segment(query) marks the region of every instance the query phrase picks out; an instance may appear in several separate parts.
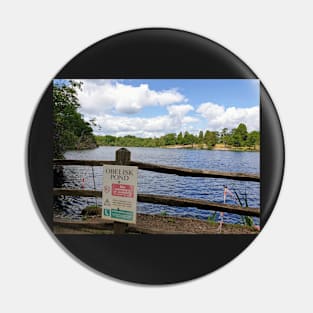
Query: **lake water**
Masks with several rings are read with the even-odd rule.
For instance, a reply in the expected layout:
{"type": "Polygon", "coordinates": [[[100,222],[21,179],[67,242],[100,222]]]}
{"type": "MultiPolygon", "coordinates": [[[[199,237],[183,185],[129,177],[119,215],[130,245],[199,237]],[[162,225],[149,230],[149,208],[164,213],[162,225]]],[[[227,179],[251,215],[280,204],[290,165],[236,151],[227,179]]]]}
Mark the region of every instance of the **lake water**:
{"type": "MultiPolygon", "coordinates": [[[[250,207],[260,207],[260,184],[256,182],[251,182],[199,177],[186,177],[139,170],[138,177],[138,193],[147,193],[201,199],[223,203],[223,186],[227,185],[230,190],[235,191],[240,195],[247,194],[248,203],[250,207]]],[[[190,168],[220,171],[239,172],[259,174],[260,152],[243,152],[223,151],[180,149],[142,148],[130,147],[132,161],[137,161],[190,168]]],[[[64,178],[63,187],[81,189],[83,183],[85,189],[102,189],[103,171],[102,167],[96,167],[84,166],[64,166],[64,178]]],[[[212,212],[195,208],[180,208],[154,204],[138,203],[138,213],[157,214],[165,212],[169,215],[207,219],[212,212]]],[[[56,214],[73,218],[80,218],[81,211],[85,206],[97,203],[101,205],[101,198],[61,197],[54,204],[56,214]]],[[[115,151],[120,147],[100,147],[91,150],[69,151],[65,153],[65,159],[108,160],[115,160],[115,151]]],[[[239,215],[225,213],[224,221],[228,223],[241,223],[242,219],[239,215]]],[[[228,197],[226,203],[236,204],[234,199],[228,197]]],[[[259,218],[254,218],[255,223],[259,225],[259,218]]]]}

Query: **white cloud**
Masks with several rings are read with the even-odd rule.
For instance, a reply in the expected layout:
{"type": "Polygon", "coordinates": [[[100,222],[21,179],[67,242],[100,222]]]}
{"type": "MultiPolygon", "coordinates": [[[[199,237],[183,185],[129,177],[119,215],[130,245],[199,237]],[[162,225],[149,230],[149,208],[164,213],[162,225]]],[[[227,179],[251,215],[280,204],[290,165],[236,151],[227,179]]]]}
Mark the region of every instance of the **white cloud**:
{"type": "Polygon", "coordinates": [[[208,129],[213,130],[221,130],[222,128],[226,128],[231,129],[237,127],[239,123],[245,123],[249,131],[259,129],[259,107],[255,106],[247,108],[242,108],[230,107],[225,110],[225,107],[220,105],[209,102],[200,105],[196,111],[196,112],[201,114],[207,121],[207,125],[208,129]]]}
{"type": "Polygon", "coordinates": [[[198,118],[189,113],[195,110],[193,106],[187,103],[187,98],[175,89],[169,89],[160,91],[152,90],[148,84],[141,84],[138,86],[133,86],[122,80],[93,79],[95,80],[82,80],[83,83],[82,90],[78,92],[79,101],[81,105],[80,112],[85,116],[86,120],[95,118],[98,125],[95,129],[95,133],[119,135],[117,136],[132,135],[147,137],[160,136],[170,132],[190,131],[197,132],[201,129],[220,130],[225,127],[231,129],[237,127],[239,123],[245,123],[250,131],[259,129],[259,106],[244,108],[232,107],[226,108],[221,105],[210,102],[200,104],[196,111],[198,118]],[[153,117],[139,117],[130,115],[140,112],[144,107],[165,107],[169,113],[161,115],[160,113],[153,117]]]}
{"type": "Polygon", "coordinates": [[[184,105],[172,105],[168,107],[168,111],[171,116],[174,116],[181,117],[185,115],[190,111],[194,110],[193,106],[189,105],[190,104],[186,104],[184,105]]]}
{"type": "Polygon", "coordinates": [[[187,104],[185,105],[175,105],[167,107],[169,114],[167,115],[162,115],[149,118],[145,117],[115,116],[111,114],[107,114],[99,115],[95,117],[96,124],[98,125],[95,129],[95,133],[102,134],[109,134],[117,136],[133,135],[143,137],[158,137],[168,133],[174,132],[176,133],[188,127],[188,124],[197,122],[196,118],[189,116],[185,116],[188,112],[195,109],[191,105],[187,104]]]}
{"type": "Polygon", "coordinates": [[[83,83],[82,90],[78,92],[78,96],[81,107],[81,112],[87,114],[94,114],[98,115],[102,113],[105,114],[114,111],[118,113],[125,113],[130,114],[139,112],[143,108],[147,106],[166,106],[187,101],[185,97],[175,89],[171,89],[160,91],[151,90],[148,84],[141,84],[137,86],[128,85],[117,81],[100,79],[102,80],[82,80],[83,83]]]}

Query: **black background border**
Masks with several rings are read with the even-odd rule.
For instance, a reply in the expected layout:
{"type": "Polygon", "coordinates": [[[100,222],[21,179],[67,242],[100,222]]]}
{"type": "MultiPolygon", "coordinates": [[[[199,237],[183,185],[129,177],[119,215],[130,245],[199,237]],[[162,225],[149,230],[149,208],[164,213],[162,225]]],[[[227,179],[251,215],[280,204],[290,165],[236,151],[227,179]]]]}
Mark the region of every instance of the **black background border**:
{"type": "MultiPolygon", "coordinates": [[[[120,78],[204,78],[227,79],[256,79],[256,76],[245,63],[228,50],[216,43],[203,37],[187,32],[161,28],[151,28],[125,32],[105,39],[86,49],[71,60],[55,77],[63,79],[120,78]]],[[[239,254],[255,239],[256,235],[145,235],[141,236],[123,235],[108,236],[100,235],[57,235],[58,240],[76,257],[99,272],[127,281],[148,284],[161,284],[174,283],[189,280],[211,272],[229,262],[239,254]]],[[[30,184],[38,207],[48,227],[52,230],[52,118],[52,84],[50,84],[43,95],[35,113],[30,130],[28,146],[28,167],[30,184]]],[[[284,168],[284,141],[280,122],[272,100],[261,83],[260,105],[261,110],[261,227],[263,228],[275,205],[282,183],[284,168]]]]}

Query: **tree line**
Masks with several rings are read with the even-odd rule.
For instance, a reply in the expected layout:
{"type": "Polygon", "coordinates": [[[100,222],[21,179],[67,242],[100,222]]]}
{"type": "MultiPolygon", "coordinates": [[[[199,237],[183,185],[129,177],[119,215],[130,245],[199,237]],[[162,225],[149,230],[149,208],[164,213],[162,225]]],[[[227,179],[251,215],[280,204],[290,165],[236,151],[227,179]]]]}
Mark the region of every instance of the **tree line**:
{"type": "Polygon", "coordinates": [[[230,130],[226,128],[219,132],[218,131],[202,130],[196,135],[188,132],[188,131],[176,133],[170,133],[160,137],[148,138],[143,138],[129,135],[125,136],[116,136],[110,135],[100,136],[96,136],[97,145],[107,146],[111,146],[156,147],[175,145],[205,145],[209,150],[219,143],[224,144],[225,147],[247,147],[255,149],[256,145],[260,145],[260,135],[259,131],[248,132],[245,123],[240,123],[237,128],[230,130]]]}
{"type": "Polygon", "coordinates": [[[81,82],[70,81],[67,83],[53,83],[53,158],[62,158],[65,151],[74,149],[95,148],[96,146],[96,142],[91,125],[83,119],[83,116],[77,111],[80,106],[77,95],[77,90],[81,88],[81,82]]]}

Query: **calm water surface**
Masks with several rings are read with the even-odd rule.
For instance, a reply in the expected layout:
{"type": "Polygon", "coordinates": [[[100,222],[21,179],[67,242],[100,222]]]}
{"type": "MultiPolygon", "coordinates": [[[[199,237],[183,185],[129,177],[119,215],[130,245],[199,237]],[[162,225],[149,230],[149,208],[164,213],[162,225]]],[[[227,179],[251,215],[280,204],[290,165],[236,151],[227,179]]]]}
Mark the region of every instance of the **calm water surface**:
{"type": "MultiPolygon", "coordinates": [[[[250,207],[260,207],[260,184],[256,182],[245,182],[221,179],[196,177],[184,177],[140,170],[138,176],[138,193],[146,193],[194,198],[223,203],[223,185],[227,185],[231,191],[236,191],[242,195],[246,193],[250,207]]],[[[259,174],[259,168],[260,156],[259,152],[243,152],[177,149],[145,148],[135,148],[128,148],[131,152],[131,159],[137,161],[168,165],[199,169],[259,174]]],[[[65,179],[62,187],[73,188],[81,188],[83,183],[85,189],[102,189],[103,169],[99,167],[79,166],[64,166],[65,179]]],[[[142,213],[155,214],[165,212],[169,215],[205,219],[214,212],[193,208],[183,208],[143,203],[138,203],[138,212],[142,213]]],[[[55,203],[55,214],[73,218],[80,218],[81,211],[85,206],[97,203],[101,205],[101,198],[61,197],[55,203]]],[[[114,160],[117,147],[100,147],[91,150],[71,151],[66,152],[65,159],[105,160],[114,160]]],[[[228,223],[242,223],[239,215],[225,213],[224,221],[228,223]]],[[[233,198],[227,197],[227,204],[237,204],[233,198]]],[[[259,218],[254,218],[255,223],[259,224],[259,218]]]]}

